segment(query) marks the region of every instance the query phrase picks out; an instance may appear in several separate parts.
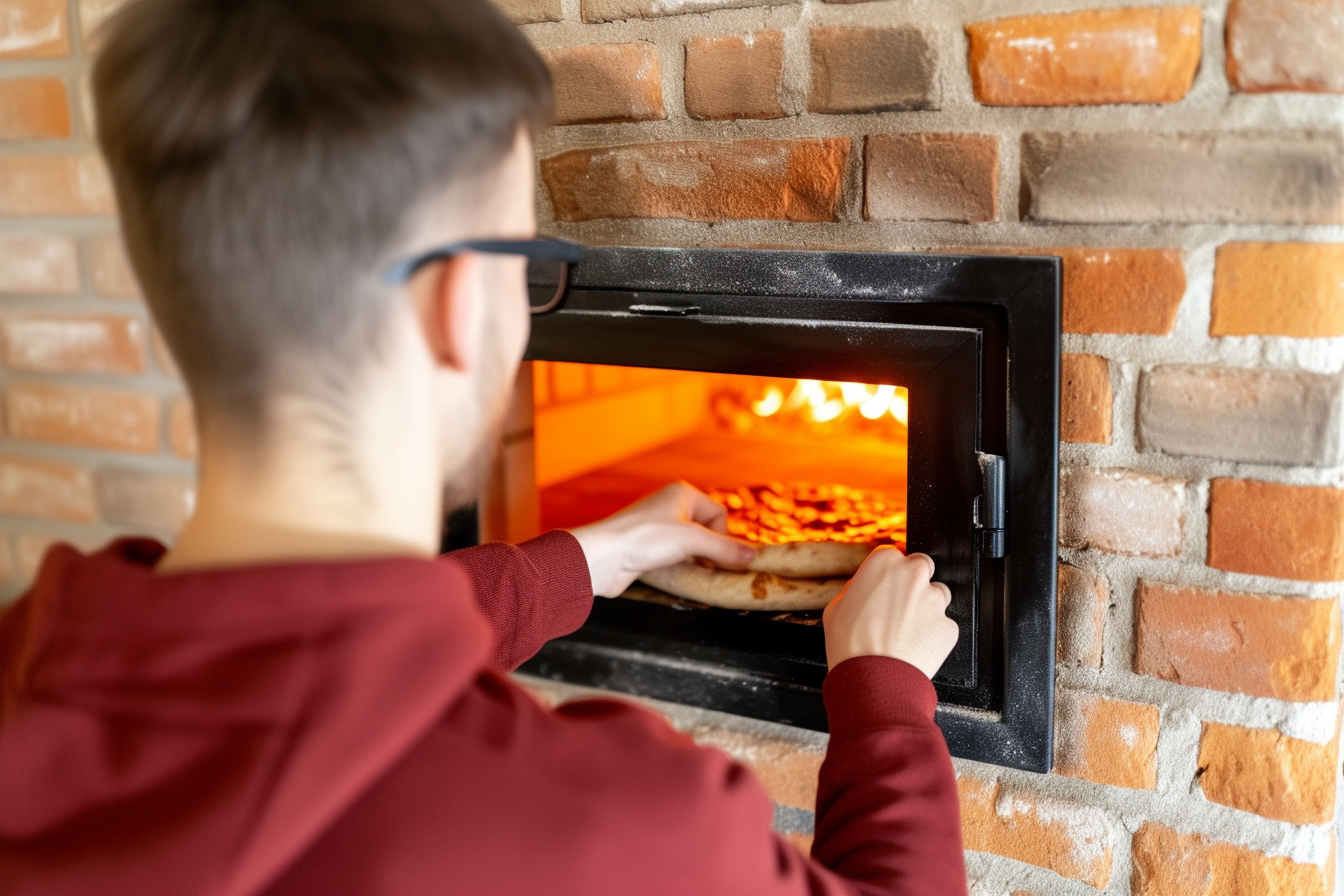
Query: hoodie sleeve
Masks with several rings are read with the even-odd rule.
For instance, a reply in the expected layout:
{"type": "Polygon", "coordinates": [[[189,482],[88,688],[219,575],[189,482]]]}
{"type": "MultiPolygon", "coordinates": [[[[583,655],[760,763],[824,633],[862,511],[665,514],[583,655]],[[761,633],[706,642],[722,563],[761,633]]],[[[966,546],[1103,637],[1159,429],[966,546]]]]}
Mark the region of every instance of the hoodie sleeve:
{"type": "Polygon", "coordinates": [[[967,893],[956,780],[947,745],[933,718],[938,698],[930,681],[915,667],[890,657],[866,656],[844,661],[829,672],[822,688],[831,732],[827,755],[820,772],[812,857],[866,894],[901,894],[905,896],[952,896],[967,893]]]}
{"type": "Polygon", "coordinates": [[[473,583],[476,604],[489,621],[497,637],[492,660],[499,666],[511,671],[536,653],[546,641],[575,631],[584,623],[591,609],[593,598],[590,571],[579,543],[568,531],[556,530],[518,545],[491,543],[444,555],[464,567],[473,583]]]}

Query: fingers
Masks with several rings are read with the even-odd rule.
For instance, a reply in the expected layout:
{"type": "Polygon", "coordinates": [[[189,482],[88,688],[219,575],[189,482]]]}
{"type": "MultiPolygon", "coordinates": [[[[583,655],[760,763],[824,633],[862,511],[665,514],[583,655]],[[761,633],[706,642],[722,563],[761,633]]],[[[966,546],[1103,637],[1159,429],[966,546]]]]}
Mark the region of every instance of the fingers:
{"type": "Polygon", "coordinates": [[[718,533],[727,534],[727,512],[724,507],[711,499],[703,492],[688,483],[680,482],[671,487],[678,490],[684,503],[684,507],[690,520],[718,533]]]}
{"type": "Polygon", "coordinates": [[[922,563],[927,567],[927,571],[926,576],[931,580],[936,571],[936,567],[933,559],[926,554],[922,553],[913,553],[906,555],[906,560],[922,563]]]}
{"type": "Polygon", "coordinates": [[[945,584],[941,582],[931,582],[931,587],[938,591],[941,595],[943,599],[943,606],[945,610],[950,604],[952,599],[952,595],[949,587],[945,584]]]}
{"type": "Polygon", "coordinates": [[[723,568],[738,570],[745,568],[755,557],[755,549],[745,543],[697,525],[684,525],[679,528],[678,536],[681,540],[685,558],[696,557],[706,559],[723,568]]]}

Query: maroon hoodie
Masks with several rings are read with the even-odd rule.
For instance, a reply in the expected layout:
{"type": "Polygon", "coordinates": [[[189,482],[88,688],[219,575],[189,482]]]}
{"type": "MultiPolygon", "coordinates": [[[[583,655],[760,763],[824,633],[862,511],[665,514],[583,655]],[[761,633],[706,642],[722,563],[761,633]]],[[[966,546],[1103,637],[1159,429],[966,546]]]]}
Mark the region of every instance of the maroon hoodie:
{"type": "Polygon", "coordinates": [[[520,546],[488,545],[442,558],[305,564],[155,576],[161,545],[126,539],[88,558],[65,546],[49,552],[34,588],[0,617],[0,894],[220,894],[697,894],[965,894],[955,780],[946,746],[933,720],[935,694],[922,673],[897,660],[867,656],[838,665],[824,685],[832,738],[820,780],[813,858],[805,858],[771,830],[772,804],[748,771],[721,752],[698,748],[651,712],[623,702],[591,699],[548,711],[505,675],[545,642],[580,626],[593,601],[584,556],[572,536],[557,531],[520,546]]]}

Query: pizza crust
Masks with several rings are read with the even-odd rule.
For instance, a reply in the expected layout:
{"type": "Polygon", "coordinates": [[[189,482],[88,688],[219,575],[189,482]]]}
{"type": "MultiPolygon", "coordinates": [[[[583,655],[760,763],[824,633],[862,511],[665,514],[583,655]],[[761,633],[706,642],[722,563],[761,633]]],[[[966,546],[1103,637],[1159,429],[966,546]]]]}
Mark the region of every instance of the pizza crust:
{"type": "Polygon", "coordinates": [[[644,583],[679,597],[726,609],[785,612],[823,609],[847,584],[848,578],[785,578],[771,572],[759,571],[738,572],[708,568],[693,561],[644,573],[640,578],[644,583]]]}
{"type": "Polygon", "coordinates": [[[815,579],[853,576],[866,558],[878,545],[870,543],[809,542],[795,542],[784,544],[756,544],[757,555],[748,568],[748,572],[762,572],[789,578],[815,579]]]}

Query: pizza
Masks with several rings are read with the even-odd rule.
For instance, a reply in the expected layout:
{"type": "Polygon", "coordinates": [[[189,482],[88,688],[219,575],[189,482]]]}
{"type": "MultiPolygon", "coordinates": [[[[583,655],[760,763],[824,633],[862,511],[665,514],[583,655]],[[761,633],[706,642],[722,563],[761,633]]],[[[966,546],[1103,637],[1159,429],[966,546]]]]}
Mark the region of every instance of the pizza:
{"type": "Polygon", "coordinates": [[[788,484],[774,483],[708,491],[711,497],[726,508],[728,534],[755,544],[758,554],[745,572],[722,570],[705,563],[688,562],[642,575],[644,583],[682,598],[729,609],[787,611],[822,609],[842,588],[876,546],[893,545],[905,549],[906,518],[904,502],[888,493],[839,485],[788,484]]]}

